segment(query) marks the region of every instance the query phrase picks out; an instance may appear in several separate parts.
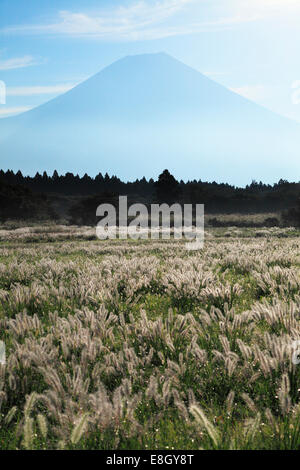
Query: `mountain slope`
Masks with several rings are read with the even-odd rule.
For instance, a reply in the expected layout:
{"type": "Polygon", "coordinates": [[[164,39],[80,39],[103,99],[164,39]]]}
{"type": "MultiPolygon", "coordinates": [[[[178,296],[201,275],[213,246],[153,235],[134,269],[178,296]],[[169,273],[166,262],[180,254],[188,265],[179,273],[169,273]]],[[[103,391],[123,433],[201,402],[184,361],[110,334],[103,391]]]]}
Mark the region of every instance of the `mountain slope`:
{"type": "Polygon", "coordinates": [[[55,168],[60,172],[68,171],[93,174],[99,171],[113,173],[123,178],[133,179],[142,176],[153,177],[166,167],[178,178],[197,178],[243,184],[250,182],[253,178],[271,182],[280,178],[299,179],[300,161],[300,126],[234,93],[164,53],[127,57],[116,62],[65,94],[22,115],[0,121],[0,148],[2,169],[20,169],[25,173],[46,170],[51,173],[55,168]]]}

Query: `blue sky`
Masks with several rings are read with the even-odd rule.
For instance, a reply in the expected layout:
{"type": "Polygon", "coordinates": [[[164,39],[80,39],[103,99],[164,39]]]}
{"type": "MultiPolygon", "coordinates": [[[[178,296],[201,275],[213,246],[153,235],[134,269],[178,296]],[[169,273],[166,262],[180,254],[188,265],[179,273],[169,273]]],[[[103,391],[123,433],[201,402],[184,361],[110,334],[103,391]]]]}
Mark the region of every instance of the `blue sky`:
{"type": "Polygon", "coordinates": [[[89,0],[0,0],[0,80],[5,82],[7,89],[6,104],[0,104],[0,118],[25,111],[54,97],[99,71],[104,67],[125,55],[164,51],[224,85],[278,113],[300,121],[300,69],[299,56],[300,30],[300,0],[89,0]]]}

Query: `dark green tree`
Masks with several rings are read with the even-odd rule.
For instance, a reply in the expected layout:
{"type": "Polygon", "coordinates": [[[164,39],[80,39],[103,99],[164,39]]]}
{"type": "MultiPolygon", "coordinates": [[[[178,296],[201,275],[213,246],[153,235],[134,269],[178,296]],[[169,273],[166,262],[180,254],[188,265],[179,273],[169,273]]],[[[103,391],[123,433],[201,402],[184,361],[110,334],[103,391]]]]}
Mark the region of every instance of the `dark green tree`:
{"type": "Polygon", "coordinates": [[[156,194],[156,198],[158,202],[162,203],[167,202],[165,203],[170,203],[179,202],[180,194],[181,192],[179,183],[170,172],[166,169],[158,176],[158,181],[154,183],[156,194]]]}
{"type": "Polygon", "coordinates": [[[299,196],[296,203],[295,207],[292,208],[284,212],[283,212],[282,216],[283,222],[284,220],[285,225],[289,225],[297,227],[300,227],[300,196],[299,196]]]}

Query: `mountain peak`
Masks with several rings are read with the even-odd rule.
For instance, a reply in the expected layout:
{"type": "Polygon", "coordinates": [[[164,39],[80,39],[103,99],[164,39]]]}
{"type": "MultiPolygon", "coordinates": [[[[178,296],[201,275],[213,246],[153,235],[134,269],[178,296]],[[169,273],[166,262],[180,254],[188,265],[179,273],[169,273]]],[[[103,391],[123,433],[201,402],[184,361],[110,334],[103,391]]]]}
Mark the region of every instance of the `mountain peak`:
{"type": "Polygon", "coordinates": [[[161,52],[150,53],[134,54],[130,54],[120,59],[121,60],[131,59],[134,60],[141,60],[145,59],[145,60],[149,59],[166,58],[170,58],[174,60],[175,60],[171,55],[163,51],[159,51],[161,52]]]}
{"type": "Polygon", "coordinates": [[[176,63],[181,64],[181,66],[185,66],[185,65],[170,55],[165,52],[161,51],[162,52],[151,53],[135,54],[131,54],[121,58],[114,62],[103,70],[98,73],[100,73],[107,69],[111,67],[116,67],[120,65],[125,66],[134,66],[146,67],[151,64],[153,65],[160,66],[164,64],[176,63]]]}
{"type": "Polygon", "coordinates": [[[0,121],[0,148],[3,169],[9,168],[29,173],[46,170],[51,173],[55,169],[62,173],[68,171],[93,174],[109,172],[130,180],[141,176],[152,177],[160,172],[162,167],[167,168],[179,179],[199,178],[208,180],[225,181],[235,184],[245,184],[252,179],[260,179],[270,183],[281,178],[293,179],[295,173],[300,170],[298,151],[300,147],[299,126],[234,93],[164,52],[147,54],[129,55],[115,62],[68,92],[18,117],[0,121]]]}

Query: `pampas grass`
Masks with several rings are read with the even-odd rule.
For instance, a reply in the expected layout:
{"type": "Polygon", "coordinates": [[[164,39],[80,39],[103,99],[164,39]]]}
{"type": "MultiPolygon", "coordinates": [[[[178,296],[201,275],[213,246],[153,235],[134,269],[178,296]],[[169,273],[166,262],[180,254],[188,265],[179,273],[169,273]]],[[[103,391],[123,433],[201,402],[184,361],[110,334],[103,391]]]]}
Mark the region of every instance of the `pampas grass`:
{"type": "Polygon", "coordinates": [[[265,229],[268,235],[257,239],[255,230],[247,229],[229,235],[219,229],[208,231],[203,251],[188,252],[183,242],[173,240],[141,241],[100,241],[91,239],[91,229],[64,227],[50,232],[32,228],[2,231],[0,249],[0,339],[6,346],[6,360],[0,367],[0,439],[3,448],[16,449],[232,449],[300,449],[300,367],[293,363],[294,345],[300,338],[300,241],[286,229],[265,229]]]}

